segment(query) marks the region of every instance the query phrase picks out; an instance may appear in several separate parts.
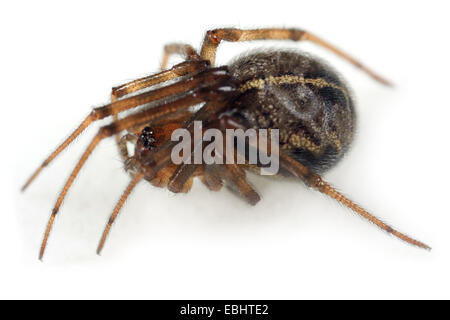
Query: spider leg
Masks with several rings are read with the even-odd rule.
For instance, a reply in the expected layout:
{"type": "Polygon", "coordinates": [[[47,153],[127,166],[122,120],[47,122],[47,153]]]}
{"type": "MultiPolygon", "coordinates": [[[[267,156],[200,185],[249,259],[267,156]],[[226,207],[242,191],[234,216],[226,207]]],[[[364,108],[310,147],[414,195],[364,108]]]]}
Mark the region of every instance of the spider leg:
{"type": "MultiPolygon", "coordinates": [[[[340,193],[318,175],[302,164],[297,161],[281,150],[279,150],[279,160],[281,168],[285,172],[304,181],[307,185],[336,200],[375,225],[402,240],[413,245],[426,249],[431,249],[429,246],[398,231],[385,223],[340,193]]],[[[242,128],[240,124],[236,120],[231,117],[223,117],[222,122],[222,128],[242,128]]],[[[258,140],[258,145],[250,145],[253,147],[263,151],[266,153],[271,151],[271,146],[266,139],[258,140]]]]}
{"type": "MultiPolygon", "coordinates": [[[[212,190],[218,191],[222,186],[222,179],[226,181],[231,189],[239,193],[249,204],[254,205],[260,201],[260,196],[247,181],[245,175],[245,171],[236,164],[228,165],[206,165],[209,172],[207,176],[210,180],[205,184],[212,190]],[[213,177],[214,181],[209,178],[213,177]]],[[[186,192],[190,186],[185,185],[194,175],[205,175],[205,172],[201,172],[201,165],[197,164],[181,164],[171,178],[168,185],[169,190],[175,193],[186,192]]]]}
{"type": "MultiPolygon", "coordinates": [[[[183,192],[187,192],[190,187],[185,184],[190,180],[192,176],[197,175],[202,175],[205,167],[201,164],[181,163],[183,164],[178,165],[175,171],[171,177],[167,186],[169,190],[175,193],[183,192]]],[[[208,103],[199,111],[190,120],[185,127],[192,130],[192,125],[193,121],[205,120],[205,118],[208,114],[208,103]]],[[[203,155],[203,148],[204,144],[203,140],[199,141],[193,141],[191,146],[192,150],[190,155],[191,159],[195,156],[196,150],[200,149],[203,155]]],[[[214,105],[220,105],[220,103],[211,103],[214,105]]]]}
{"type": "Polygon", "coordinates": [[[238,192],[248,203],[252,205],[256,205],[261,199],[259,195],[247,181],[245,172],[239,165],[235,164],[225,164],[221,165],[214,165],[213,171],[215,169],[219,176],[225,180],[229,185],[232,190],[238,192]]]}
{"type": "MultiPolygon", "coordinates": [[[[100,254],[104,246],[106,240],[108,236],[113,223],[114,223],[123,205],[133,189],[137,184],[145,176],[139,173],[134,176],[132,180],[129,184],[116,205],[111,215],[105,228],[98,246],[97,250],[97,254],[100,254]]],[[[178,174],[176,173],[172,176],[168,186],[172,185],[171,191],[178,193],[179,192],[185,192],[186,187],[185,186],[186,182],[191,178],[200,167],[200,165],[189,165],[185,164],[178,167],[178,174]]]]}
{"type": "MultiPolygon", "coordinates": [[[[235,164],[237,163],[238,148],[230,149],[225,144],[224,149],[226,155],[226,159],[234,159],[234,164],[212,164],[212,171],[214,171],[227,183],[229,188],[240,195],[251,205],[256,205],[261,199],[259,195],[247,181],[246,177],[246,173],[242,165],[235,164]]],[[[224,116],[219,122],[219,126],[224,132],[229,125],[237,129],[237,122],[233,123],[232,118],[228,116],[224,116]]],[[[224,156],[219,154],[220,158],[224,156]]]]}
{"type": "Polygon", "coordinates": [[[214,191],[218,191],[222,188],[223,184],[221,177],[213,170],[211,165],[205,165],[204,164],[202,173],[200,176],[200,180],[206,185],[209,190],[214,191]]]}
{"type": "MultiPolygon", "coordinates": [[[[199,175],[203,183],[212,191],[217,191],[221,189],[223,185],[223,180],[227,183],[229,188],[242,196],[249,204],[254,205],[260,201],[260,196],[247,181],[245,172],[240,165],[234,164],[204,164],[202,170],[200,167],[200,173],[199,175]]],[[[225,115],[219,119],[209,124],[208,128],[216,128],[224,132],[228,128],[240,128],[237,122],[233,121],[229,116],[225,115]]],[[[175,180],[171,183],[179,188],[186,179],[179,178],[185,174],[184,169],[187,175],[189,169],[193,173],[192,169],[186,168],[181,168],[174,175],[175,180]]],[[[234,149],[234,155],[227,153],[227,158],[234,158],[236,163],[237,152],[234,149]]],[[[225,161],[224,155],[219,150],[215,150],[216,155],[225,161]]],[[[225,144],[222,151],[231,152],[225,144]]],[[[208,105],[204,105],[206,115],[208,105]]],[[[197,118],[202,118],[201,116],[197,118]]]]}
{"type": "MultiPolygon", "coordinates": [[[[183,163],[178,165],[175,171],[170,178],[169,182],[167,186],[169,190],[175,193],[183,192],[187,192],[190,186],[186,185],[186,181],[187,183],[196,172],[198,176],[203,170],[203,166],[200,164],[183,163]]],[[[195,114],[191,118],[184,127],[192,134],[193,126],[194,121],[199,121],[206,120],[211,108],[209,105],[220,106],[216,111],[220,110],[220,107],[224,107],[226,105],[217,101],[213,101],[215,102],[205,104],[205,106],[195,114]]],[[[191,154],[189,155],[192,159],[197,150],[200,149],[203,155],[203,147],[204,143],[202,139],[200,141],[196,141],[192,138],[191,149],[191,154]]]]}
{"type": "Polygon", "coordinates": [[[406,242],[419,247],[430,250],[431,248],[425,244],[406,235],[398,231],[385,223],[352,201],[347,198],[339,192],[328,183],[322,179],[320,175],[312,172],[306,167],[291,157],[281,152],[280,155],[280,163],[284,169],[294,176],[303,180],[306,184],[324,194],[336,200],[375,225],[389,233],[406,242]]]}
{"type": "Polygon", "coordinates": [[[144,175],[140,173],[137,173],[130,182],[126,189],[123,193],[116,205],[111,215],[105,228],[98,246],[97,250],[97,254],[101,255],[100,254],[104,246],[106,240],[108,236],[110,230],[122,207],[134,188],[142,179],[144,175]]]}
{"type": "MultiPolygon", "coordinates": [[[[154,119],[159,118],[165,115],[179,111],[200,103],[210,98],[216,98],[222,94],[221,90],[228,82],[228,77],[223,77],[215,72],[222,69],[216,69],[212,69],[211,74],[215,76],[209,79],[209,88],[206,84],[198,88],[191,90],[183,97],[179,98],[175,101],[167,102],[149,109],[130,115],[111,124],[100,128],[97,134],[86,149],[70,175],[61,192],[58,197],[47,225],[40,251],[39,259],[42,259],[53,223],[61,205],[66,195],[77,175],[92,152],[101,141],[105,138],[110,137],[124,130],[143,124],[147,123],[154,119]]],[[[149,169],[144,174],[148,177],[152,176],[158,171],[149,169]]],[[[199,78],[205,80],[204,76],[199,78]]],[[[225,88],[226,92],[228,88],[225,88]]]]}
{"type": "MultiPolygon", "coordinates": [[[[72,132],[68,138],[51,153],[29,178],[20,190],[24,191],[46,166],[74,140],[79,135],[92,123],[112,115],[116,115],[121,112],[134,108],[142,104],[148,103],[154,100],[160,99],[173,94],[177,91],[181,92],[186,90],[184,87],[187,82],[180,82],[164,88],[158,89],[130,98],[117,101],[117,99],[125,95],[147,87],[192,73],[199,70],[203,70],[207,68],[208,63],[203,61],[194,61],[190,62],[185,62],[175,66],[169,70],[161,72],[155,75],[139,79],[113,89],[113,96],[115,97],[111,103],[101,107],[95,108],[92,111],[78,127],[72,132]],[[167,89],[171,86],[173,90],[167,89]]],[[[191,86],[187,85],[187,89],[195,87],[195,83],[191,83],[191,86]]],[[[197,78],[196,84],[202,82],[197,78]]]]}
{"type": "Polygon", "coordinates": [[[165,44],[163,56],[161,64],[161,70],[164,70],[166,67],[170,56],[175,54],[180,55],[186,60],[190,61],[195,60],[200,60],[200,56],[197,52],[191,45],[180,43],[171,43],[166,45],[165,44]]]}
{"type": "Polygon", "coordinates": [[[201,169],[201,164],[180,164],[177,168],[173,175],[171,177],[167,186],[170,191],[176,193],[184,192],[188,192],[190,188],[190,185],[186,187],[186,183],[193,177],[196,172],[198,173],[201,169]]]}
{"type": "Polygon", "coordinates": [[[192,73],[204,70],[209,66],[209,63],[205,61],[186,61],[176,65],[169,69],[161,71],[161,72],[140,78],[132,81],[113,88],[112,93],[118,100],[124,96],[135,92],[155,85],[161,83],[192,73]]]}
{"type": "Polygon", "coordinates": [[[331,51],[342,58],[346,60],[370,76],[377,81],[388,86],[392,86],[391,83],[368,68],[354,58],[311,33],[303,30],[297,29],[278,28],[260,29],[244,30],[232,28],[227,28],[223,29],[217,29],[208,31],[205,36],[201,50],[201,58],[210,61],[212,66],[214,65],[217,48],[221,41],[227,41],[234,42],[258,40],[286,40],[299,41],[308,40],[331,51]]]}

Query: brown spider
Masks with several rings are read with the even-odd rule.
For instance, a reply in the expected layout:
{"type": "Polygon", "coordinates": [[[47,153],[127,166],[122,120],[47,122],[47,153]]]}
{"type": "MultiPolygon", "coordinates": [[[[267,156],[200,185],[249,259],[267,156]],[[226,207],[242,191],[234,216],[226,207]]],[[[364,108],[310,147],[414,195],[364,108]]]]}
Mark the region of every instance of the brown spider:
{"type": "Polygon", "coordinates": [[[411,238],[389,226],[341,194],[320,177],[320,173],[336,164],[349,147],[354,134],[355,120],[354,104],[346,86],[329,66],[303,53],[282,50],[259,51],[242,57],[228,66],[214,67],[216,51],[221,41],[280,40],[311,41],[330,50],[359,68],[384,85],[391,84],[351,57],[310,33],[299,29],[259,29],[251,30],[229,29],[215,29],[207,32],[199,55],[192,46],[184,44],[170,44],[165,46],[161,72],[112,88],[111,103],[94,109],[72,134],[49,156],[27,181],[22,190],[26,188],[44,168],[84,130],[93,122],[111,116],[113,120],[109,125],[101,127],[81,157],[64,186],[55,204],[43,238],[39,258],[42,259],[53,222],[68,191],[84,163],[98,144],[105,138],[115,135],[126,169],[131,173],[132,179],[116,206],[107,224],[96,252],[101,252],[110,229],[125,201],[135,186],[143,179],[158,187],[166,187],[174,193],[189,192],[194,177],[198,177],[210,190],[218,191],[224,181],[254,206],[261,198],[245,179],[245,170],[255,169],[256,166],[232,164],[173,164],[170,157],[174,143],[170,138],[174,129],[183,128],[192,131],[194,120],[202,121],[204,128],[214,128],[222,131],[231,128],[279,129],[280,145],[280,175],[296,177],[311,187],[333,198],[382,229],[409,243],[425,249],[430,249],[427,245],[411,238]],[[183,56],[185,61],[165,70],[168,59],[173,53],[183,56]],[[135,143],[135,154],[130,156],[127,150],[127,142],[135,143]],[[119,119],[118,114],[131,109],[136,111],[119,119]],[[203,104],[199,111],[193,111],[192,106],[203,104]],[[126,130],[127,134],[121,137],[120,133],[126,130]],[[165,83],[155,88],[151,87],[165,83]]]}

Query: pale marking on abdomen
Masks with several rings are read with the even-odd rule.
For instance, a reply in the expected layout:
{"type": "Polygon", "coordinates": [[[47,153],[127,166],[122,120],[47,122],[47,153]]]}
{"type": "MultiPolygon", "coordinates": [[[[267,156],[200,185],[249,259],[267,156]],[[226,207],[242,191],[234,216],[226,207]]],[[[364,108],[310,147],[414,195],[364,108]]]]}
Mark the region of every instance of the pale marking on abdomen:
{"type": "Polygon", "coordinates": [[[264,78],[253,79],[246,82],[241,85],[238,89],[241,94],[251,89],[256,89],[261,90],[267,85],[299,84],[304,85],[309,84],[313,85],[319,88],[330,87],[336,89],[340,91],[344,94],[346,101],[347,108],[350,104],[349,101],[348,92],[344,88],[333,83],[331,83],[321,78],[313,79],[290,75],[276,76],[278,77],[271,76],[264,78]]]}
{"type": "MultiPolygon", "coordinates": [[[[239,92],[243,93],[251,89],[256,89],[260,90],[264,89],[265,85],[272,85],[295,84],[299,84],[303,85],[310,84],[319,88],[330,87],[341,91],[345,96],[347,108],[350,106],[349,101],[348,92],[342,87],[320,78],[313,79],[290,75],[276,76],[271,76],[264,78],[253,79],[244,83],[238,88],[239,92]]],[[[296,147],[305,149],[311,152],[317,156],[323,151],[321,147],[315,144],[312,140],[305,136],[294,135],[289,136],[290,144],[296,147]]],[[[342,148],[341,143],[335,132],[332,138],[332,140],[335,147],[339,152],[342,148]]]]}

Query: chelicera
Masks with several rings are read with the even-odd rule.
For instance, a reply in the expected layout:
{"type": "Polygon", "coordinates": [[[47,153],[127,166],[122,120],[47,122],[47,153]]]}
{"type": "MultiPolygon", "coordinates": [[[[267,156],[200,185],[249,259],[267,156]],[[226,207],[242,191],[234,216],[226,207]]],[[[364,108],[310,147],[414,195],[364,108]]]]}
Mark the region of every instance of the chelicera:
{"type": "Polygon", "coordinates": [[[111,123],[100,128],[70,175],[56,202],[46,229],[39,256],[42,259],[54,220],[69,189],[91,153],[103,139],[115,136],[126,170],[131,174],[131,181],[116,205],[99,243],[97,253],[101,252],[112,225],[125,201],[135,186],[143,179],[158,187],[166,187],[174,193],[189,192],[194,177],[198,177],[210,190],[219,191],[224,183],[238,192],[245,200],[254,206],[260,199],[259,195],[247,181],[245,173],[253,168],[249,165],[227,164],[174,164],[169,156],[175,143],[169,138],[175,129],[182,128],[192,131],[194,121],[202,121],[204,128],[213,128],[223,131],[232,128],[279,129],[279,153],[280,175],[293,177],[336,200],[379,227],[404,241],[422,248],[429,249],[427,245],[399,232],[341,194],[323,179],[320,174],[335,165],[348,149],[353,139],[356,119],[355,107],[347,86],[329,65],[303,53],[286,50],[260,50],[239,58],[227,66],[214,67],[216,51],[221,41],[284,40],[301,41],[306,40],[328,49],[357,67],[382,84],[391,84],[350,56],[310,33],[299,29],[216,29],[207,32],[199,53],[188,44],[170,44],[165,46],[161,72],[135,80],[112,89],[111,102],[93,110],[72,134],[51,154],[26,182],[23,191],[48,164],[94,121],[111,117],[111,123]],[[168,59],[173,54],[181,55],[185,60],[166,70],[168,59]],[[135,144],[134,154],[130,155],[126,146],[130,142],[135,144]],[[125,111],[133,111],[123,115],[125,111]],[[201,105],[199,109],[192,108],[201,105]]]}

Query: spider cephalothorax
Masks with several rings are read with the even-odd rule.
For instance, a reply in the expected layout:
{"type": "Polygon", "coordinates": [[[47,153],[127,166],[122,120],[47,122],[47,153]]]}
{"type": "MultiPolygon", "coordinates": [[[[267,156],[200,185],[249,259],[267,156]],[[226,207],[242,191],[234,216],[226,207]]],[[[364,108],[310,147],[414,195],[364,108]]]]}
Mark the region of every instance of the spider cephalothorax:
{"type": "MultiPolygon", "coordinates": [[[[389,83],[351,57],[308,32],[296,29],[259,29],[251,30],[229,29],[207,31],[200,53],[190,46],[183,44],[172,44],[165,47],[161,72],[128,83],[112,89],[111,103],[93,110],[77,129],[51,154],[25,184],[24,190],[41,170],[65,148],[92,122],[112,116],[112,123],[101,128],[88,147],[70,176],[58,198],[47,226],[40,252],[42,258],[52,225],[64,198],[75,178],[89,156],[102,139],[115,135],[126,168],[132,176],[132,180],[117,204],[106,227],[98,247],[100,253],[110,229],[124,202],[137,183],[144,179],[158,187],[165,187],[174,192],[188,192],[196,176],[211,190],[217,191],[225,184],[236,191],[253,206],[260,200],[259,195],[246,180],[245,171],[259,167],[262,163],[208,163],[174,162],[171,153],[176,144],[171,138],[176,129],[181,129],[190,134],[195,131],[195,123],[201,122],[203,130],[211,129],[221,133],[231,129],[265,129],[279,132],[279,156],[280,174],[298,178],[311,187],[333,198],[386,231],[409,243],[424,248],[428,246],[397,231],[342,195],[320,177],[319,173],[335,165],[349,147],[353,139],[355,124],[355,108],[348,88],[332,69],[324,63],[308,55],[298,52],[281,50],[259,51],[242,57],[228,66],[214,67],[216,49],[221,41],[241,41],[273,39],[298,41],[309,40],[334,52],[385,85],[389,83]],[[186,60],[166,70],[167,58],[172,54],[181,54],[186,60]],[[127,142],[135,143],[134,154],[128,155],[127,142]],[[137,111],[119,119],[118,114],[141,107],[137,111]]],[[[191,146],[193,154],[204,147],[203,140],[199,143],[194,141],[191,146]]],[[[260,152],[262,147],[259,143],[256,147],[260,152]]]]}

